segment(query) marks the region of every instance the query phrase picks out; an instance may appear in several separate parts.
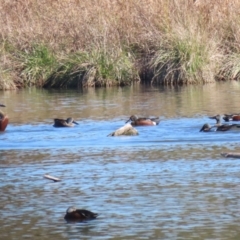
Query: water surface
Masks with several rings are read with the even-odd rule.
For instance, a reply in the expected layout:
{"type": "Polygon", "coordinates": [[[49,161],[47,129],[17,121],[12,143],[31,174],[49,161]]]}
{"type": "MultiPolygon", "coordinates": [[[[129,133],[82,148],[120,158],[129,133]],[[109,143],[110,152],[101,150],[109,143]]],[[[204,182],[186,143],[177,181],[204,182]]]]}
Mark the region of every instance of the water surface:
{"type": "Polygon", "coordinates": [[[223,158],[220,152],[240,152],[239,141],[239,131],[201,133],[199,130],[205,122],[215,123],[207,117],[217,114],[240,112],[239,105],[236,99],[240,92],[240,83],[235,82],[198,86],[168,88],[135,86],[123,88],[72,90],[44,90],[32,89],[13,92],[0,92],[0,101],[7,106],[6,110],[11,120],[6,132],[0,134],[0,174],[1,239],[140,239],[240,239],[239,225],[240,215],[239,211],[240,203],[239,199],[240,163],[239,159],[223,158]],[[129,137],[107,137],[108,134],[122,126],[132,113],[141,116],[160,116],[161,120],[159,126],[147,127],[138,127],[139,136],[129,137]],[[99,213],[99,218],[91,222],[68,224],[63,219],[66,209],[72,205],[99,213]],[[66,118],[73,117],[80,124],[72,128],[53,128],[53,118],[66,118]],[[43,174],[50,174],[62,180],[55,183],[44,178],[43,174]]]}

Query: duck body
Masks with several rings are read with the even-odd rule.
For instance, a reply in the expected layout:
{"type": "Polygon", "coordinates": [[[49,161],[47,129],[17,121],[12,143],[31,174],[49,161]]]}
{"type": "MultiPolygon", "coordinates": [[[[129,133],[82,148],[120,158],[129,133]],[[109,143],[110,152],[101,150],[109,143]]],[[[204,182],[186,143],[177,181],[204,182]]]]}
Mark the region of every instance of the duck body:
{"type": "Polygon", "coordinates": [[[67,222],[78,222],[82,221],[93,220],[97,218],[98,214],[96,213],[94,213],[88,210],[82,209],[78,209],[72,206],[67,209],[66,214],[64,218],[67,222]]]}
{"type": "Polygon", "coordinates": [[[227,131],[233,128],[235,128],[235,127],[240,129],[240,124],[239,126],[236,124],[229,125],[225,124],[224,124],[217,126],[218,125],[211,126],[211,125],[207,123],[205,124],[204,124],[202,128],[201,127],[200,132],[205,132],[220,131],[227,131]]]}
{"type": "Polygon", "coordinates": [[[131,122],[131,125],[134,126],[151,126],[158,125],[160,121],[159,117],[153,118],[145,118],[143,117],[139,118],[135,115],[134,115],[130,116],[130,117],[128,121],[126,121],[126,123],[131,122]]]}
{"type": "Polygon", "coordinates": [[[78,126],[78,123],[73,120],[75,119],[71,118],[67,118],[66,120],[64,119],[54,119],[54,125],[52,126],[57,127],[74,127],[76,123],[78,126]]]}
{"type": "Polygon", "coordinates": [[[221,124],[223,125],[217,126],[216,131],[227,131],[233,128],[237,127],[237,124],[233,124],[229,125],[225,124],[221,124]]]}
{"type": "MultiPolygon", "coordinates": [[[[6,129],[9,122],[9,119],[7,115],[1,111],[0,112],[0,132],[5,131],[5,129],[6,129]]],[[[0,103],[0,107],[5,107],[5,105],[1,104],[0,103]]]]}

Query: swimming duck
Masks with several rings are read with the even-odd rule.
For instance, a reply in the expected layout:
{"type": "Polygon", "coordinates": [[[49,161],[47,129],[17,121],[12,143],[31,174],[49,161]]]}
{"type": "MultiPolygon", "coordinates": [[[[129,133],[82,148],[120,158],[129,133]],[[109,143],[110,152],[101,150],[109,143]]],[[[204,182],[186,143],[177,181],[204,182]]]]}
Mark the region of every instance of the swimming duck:
{"type": "MultiPolygon", "coordinates": [[[[5,131],[6,128],[9,122],[9,118],[8,117],[4,112],[0,111],[0,131],[5,131]]],[[[6,107],[5,105],[1,104],[0,103],[0,107],[6,107]]]]}
{"type": "Polygon", "coordinates": [[[226,122],[233,121],[240,121],[240,114],[224,114],[223,118],[226,122]]]}
{"type": "Polygon", "coordinates": [[[57,127],[72,127],[76,126],[73,124],[77,124],[78,126],[78,123],[73,120],[75,119],[71,118],[67,118],[66,120],[64,119],[54,119],[54,125],[52,126],[57,127]]]}
{"type": "Polygon", "coordinates": [[[153,118],[139,118],[135,115],[131,115],[133,116],[130,116],[129,120],[125,122],[127,123],[131,121],[131,125],[134,126],[149,126],[158,125],[160,121],[159,117],[153,118]]]}
{"type": "Polygon", "coordinates": [[[206,122],[200,130],[200,132],[204,132],[217,131],[226,131],[232,129],[234,127],[240,128],[240,126],[239,126],[236,124],[229,125],[225,124],[217,126],[218,125],[211,126],[211,125],[207,123],[206,122]]]}
{"type": "Polygon", "coordinates": [[[90,220],[96,219],[98,215],[97,213],[94,213],[90,211],[82,209],[76,209],[73,205],[66,210],[66,214],[64,218],[67,222],[76,222],[90,220]]]}

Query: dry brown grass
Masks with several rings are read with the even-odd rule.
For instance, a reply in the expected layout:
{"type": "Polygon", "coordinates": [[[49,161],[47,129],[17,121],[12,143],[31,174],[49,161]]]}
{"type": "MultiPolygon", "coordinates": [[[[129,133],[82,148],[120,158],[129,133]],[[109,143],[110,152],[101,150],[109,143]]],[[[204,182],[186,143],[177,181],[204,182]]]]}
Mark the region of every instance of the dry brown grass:
{"type": "MultiPolygon", "coordinates": [[[[0,70],[4,71],[8,70],[15,71],[13,80],[18,80],[21,69],[19,62],[18,53],[31,51],[33,44],[45,45],[55,52],[56,58],[60,61],[62,57],[77,52],[90,52],[98,50],[111,56],[118,55],[122,51],[127,51],[134,56],[136,65],[140,73],[150,72],[147,76],[154,76],[157,72],[149,64],[157,54],[177,47],[176,42],[194,42],[204,47],[204,58],[205,64],[196,67],[196,72],[191,76],[202,81],[213,81],[220,71],[226,80],[231,74],[224,74],[224,62],[228,63],[227,73],[231,72],[230,62],[232,54],[240,53],[240,30],[239,26],[240,20],[240,2],[236,0],[198,0],[194,1],[185,0],[66,0],[1,0],[0,11],[0,28],[1,57],[9,60],[0,63],[0,70]]],[[[185,63],[175,64],[173,69],[169,69],[172,73],[178,65],[177,71],[178,77],[189,77],[186,67],[193,59],[195,48],[190,47],[190,56],[184,59],[185,63]],[[178,74],[179,68],[181,74],[178,74]]]]}

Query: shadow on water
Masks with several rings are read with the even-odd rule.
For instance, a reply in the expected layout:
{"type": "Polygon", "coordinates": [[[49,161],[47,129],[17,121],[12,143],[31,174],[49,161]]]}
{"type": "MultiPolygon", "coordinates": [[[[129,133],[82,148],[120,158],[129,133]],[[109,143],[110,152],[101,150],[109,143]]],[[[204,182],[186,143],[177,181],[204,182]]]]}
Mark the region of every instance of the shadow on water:
{"type": "Polygon", "coordinates": [[[0,134],[0,162],[1,174],[0,178],[1,226],[1,239],[213,239],[239,239],[240,235],[238,224],[240,219],[239,210],[239,173],[240,163],[238,159],[224,158],[220,156],[220,152],[239,151],[239,131],[201,133],[199,130],[205,122],[214,123],[208,116],[225,113],[238,112],[239,104],[233,100],[240,90],[239,84],[234,83],[230,85],[223,84],[170,88],[144,87],[140,85],[126,88],[102,89],[88,89],[80,92],[69,90],[40,90],[34,89],[15,92],[0,92],[2,102],[7,106],[7,111],[11,121],[6,132],[0,134]],[[122,126],[132,113],[144,116],[160,116],[161,121],[158,126],[148,127],[138,127],[139,136],[129,137],[106,137],[109,133],[122,126]],[[67,224],[63,219],[66,209],[72,205],[91,210],[100,214],[96,220],[83,223],[67,224]],[[53,118],[66,118],[72,116],[80,124],[72,128],[53,128],[53,118]],[[61,178],[61,182],[52,182],[44,178],[45,173],[61,178]]]}

